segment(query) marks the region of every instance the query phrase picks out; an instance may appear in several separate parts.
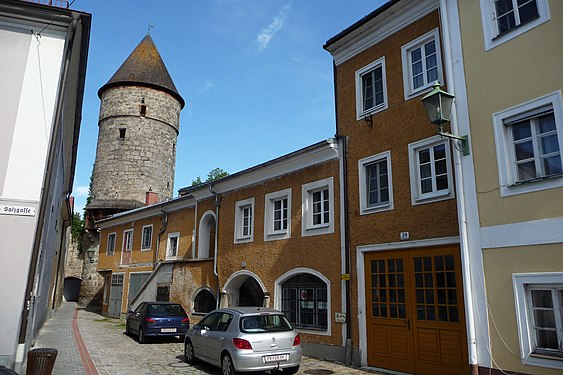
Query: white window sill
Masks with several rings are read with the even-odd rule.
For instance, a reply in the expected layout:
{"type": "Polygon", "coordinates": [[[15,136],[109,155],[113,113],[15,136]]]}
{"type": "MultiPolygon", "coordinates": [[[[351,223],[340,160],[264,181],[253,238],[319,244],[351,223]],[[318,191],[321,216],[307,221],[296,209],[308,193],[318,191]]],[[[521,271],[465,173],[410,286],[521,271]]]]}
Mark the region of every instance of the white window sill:
{"type": "Polygon", "coordinates": [[[435,202],[444,200],[453,199],[454,197],[453,193],[449,191],[445,191],[447,192],[431,193],[430,193],[418,196],[412,203],[413,205],[417,205],[435,202]]]}
{"type": "Polygon", "coordinates": [[[246,243],[251,242],[253,241],[253,237],[249,236],[247,237],[243,237],[237,238],[235,239],[235,243],[246,243]]]}
{"type": "Polygon", "coordinates": [[[379,105],[368,110],[362,112],[358,114],[357,118],[357,122],[364,119],[375,114],[383,111],[387,109],[388,107],[387,103],[386,102],[384,103],[379,105]]]}
{"type": "MultiPolygon", "coordinates": [[[[414,90],[408,91],[410,92],[405,92],[405,98],[404,96],[405,101],[418,97],[431,91],[435,82],[431,82],[418,88],[414,90]]],[[[439,81],[438,82],[441,86],[444,84],[439,81]]]]}
{"type": "Polygon", "coordinates": [[[360,213],[360,215],[365,215],[375,213],[388,211],[393,209],[393,206],[390,204],[386,204],[384,205],[375,206],[369,207],[365,207],[361,208],[360,213]]]}

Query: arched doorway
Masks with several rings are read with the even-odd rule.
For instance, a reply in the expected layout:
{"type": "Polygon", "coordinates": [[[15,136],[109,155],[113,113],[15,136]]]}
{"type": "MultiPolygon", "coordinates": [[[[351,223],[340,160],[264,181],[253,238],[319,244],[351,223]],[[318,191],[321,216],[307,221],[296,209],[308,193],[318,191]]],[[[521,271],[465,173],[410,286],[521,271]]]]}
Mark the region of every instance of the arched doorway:
{"type": "Polygon", "coordinates": [[[240,271],[230,276],[227,281],[223,290],[224,297],[221,302],[221,306],[225,307],[246,306],[265,306],[265,297],[266,291],[265,287],[257,275],[248,271],[240,271]]]}
{"type": "Polygon", "coordinates": [[[248,277],[241,285],[239,289],[239,306],[263,306],[264,294],[259,285],[254,278],[248,277]]]}
{"type": "Polygon", "coordinates": [[[200,221],[199,230],[198,253],[196,257],[200,259],[210,258],[214,256],[215,244],[216,221],[215,217],[215,213],[211,211],[207,211],[202,215],[202,219],[200,221]]]}

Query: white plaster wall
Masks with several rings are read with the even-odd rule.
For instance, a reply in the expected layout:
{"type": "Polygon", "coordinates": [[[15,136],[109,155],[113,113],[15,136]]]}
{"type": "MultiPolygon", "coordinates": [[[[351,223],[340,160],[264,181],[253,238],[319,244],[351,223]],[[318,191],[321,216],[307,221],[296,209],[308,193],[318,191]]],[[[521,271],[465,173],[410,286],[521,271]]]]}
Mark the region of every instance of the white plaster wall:
{"type": "MultiPolygon", "coordinates": [[[[36,39],[34,36],[30,45],[21,96],[15,122],[15,126],[6,174],[5,186],[0,196],[13,199],[39,200],[45,165],[47,151],[53,120],[53,115],[64,46],[64,39],[46,36],[36,39]]],[[[2,52],[9,55],[9,51],[2,52]]]]}

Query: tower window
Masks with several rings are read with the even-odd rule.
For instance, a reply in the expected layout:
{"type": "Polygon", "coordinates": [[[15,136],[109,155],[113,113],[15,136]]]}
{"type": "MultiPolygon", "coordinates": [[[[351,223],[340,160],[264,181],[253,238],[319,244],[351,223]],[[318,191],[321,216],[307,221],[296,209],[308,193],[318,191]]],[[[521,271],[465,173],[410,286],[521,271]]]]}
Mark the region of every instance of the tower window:
{"type": "Polygon", "coordinates": [[[143,117],[145,117],[146,113],[146,105],[142,104],[140,107],[140,115],[143,117]]]}
{"type": "Polygon", "coordinates": [[[125,137],[126,132],[126,128],[119,128],[119,138],[124,139],[125,137]]]}

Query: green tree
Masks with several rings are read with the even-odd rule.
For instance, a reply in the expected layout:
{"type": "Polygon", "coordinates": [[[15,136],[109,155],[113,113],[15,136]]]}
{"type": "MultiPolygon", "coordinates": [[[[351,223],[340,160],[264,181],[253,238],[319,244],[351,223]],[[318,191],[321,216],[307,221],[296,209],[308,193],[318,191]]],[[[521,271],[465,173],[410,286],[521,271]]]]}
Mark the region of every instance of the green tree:
{"type": "Polygon", "coordinates": [[[76,241],[80,236],[82,233],[84,228],[83,225],[83,221],[80,214],[78,213],[73,213],[72,221],[71,226],[71,235],[72,241],[76,241]]]}
{"type": "Polygon", "coordinates": [[[203,183],[202,182],[202,181],[200,176],[197,176],[197,178],[193,180],[191,186],[195,186],[203,183]]]}
{"type": "Polygon", "coordinates": [[[215,168],[210,171],[207,175],[207,179],[203,182],[200,176],[197,176],[192,182],[191,186],[195,186],[201,184],[205,182],[209,182],[217,180],[225,177],[229,175],[229,173],[225,171],[221,168],[215,168]]]}
{"type": "Polygon", "coordinates": [[[206,182],[214,181],[225,177],[229,175],[229,173],[220,168],[215,168],[208,173],[206,182]]]}

